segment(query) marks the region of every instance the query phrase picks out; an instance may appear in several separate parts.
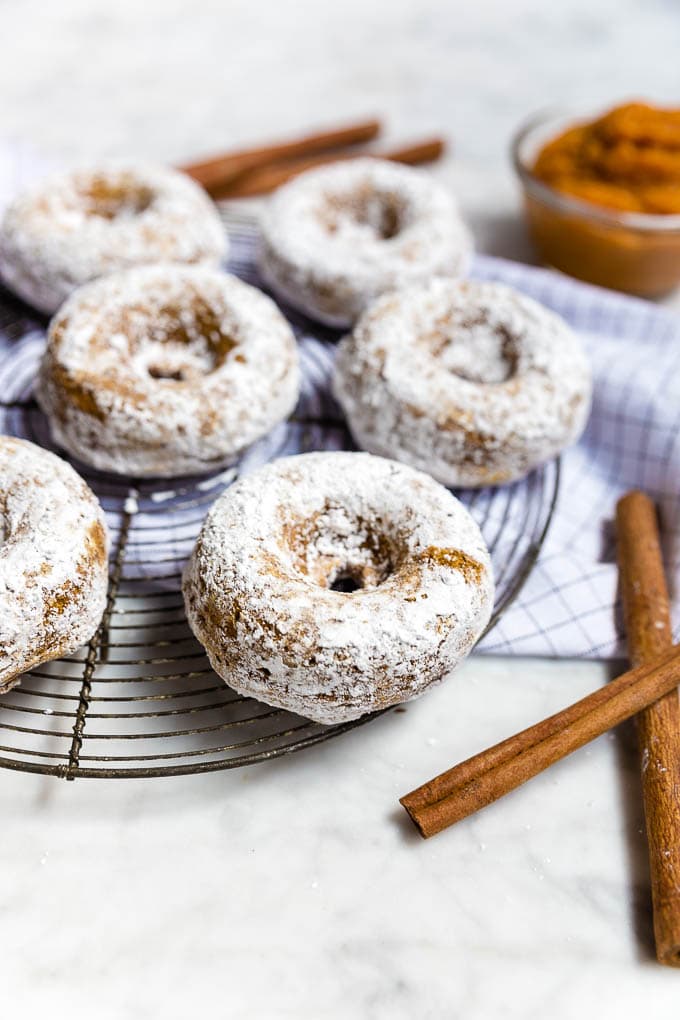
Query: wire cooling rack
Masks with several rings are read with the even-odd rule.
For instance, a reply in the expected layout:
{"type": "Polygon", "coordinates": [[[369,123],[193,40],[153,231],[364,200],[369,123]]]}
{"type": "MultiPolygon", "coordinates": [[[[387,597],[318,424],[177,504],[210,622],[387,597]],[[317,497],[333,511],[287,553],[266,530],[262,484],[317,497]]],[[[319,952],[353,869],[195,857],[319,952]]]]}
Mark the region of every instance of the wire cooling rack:
{"type": "MultiPolygon", "coordinates": [[[[92,641],[71,658],[49,662],[25,675],[20,685],[0,698],[0,767],[73,779],[174,776],[244,766],[300,750],[362,725],[374,716],[335,726],[324,726],[236,694],[211,669],[203,650],[188,629],[181,593],[181,572],[209,506],[245,469],[288,452],[318,449],[353,449],[351,439],[336,407],[318,392],[302,402],[295,415],[258,446],[236,468],[207,478],[167,482],[138,482],[98,473],[75,464],[103,503],[112,537],[109,595],[104,618],[92,641]]],[[[498,588],[489,630],[518,593],[536,559],[552,515],[559,486],[558,460],[537,470],[520,483],[501,488],[457,493],[479,524],[490,549],[498,588]]],[[[0,291],[0,333],[5,355],[0,364],[0,430],[52,448],[47,425],[30,392],[44,340],[44,325],[8,294],[0,291]]],[[[252,281],[252,224],[231,218],[232,269],[252,281]]],[[[316,374],[312,389],[324,385],[314,341],[308,338],[307,377],[316,374]]],[[[304,345],[310,324],[292,317],[304,345]]]]}

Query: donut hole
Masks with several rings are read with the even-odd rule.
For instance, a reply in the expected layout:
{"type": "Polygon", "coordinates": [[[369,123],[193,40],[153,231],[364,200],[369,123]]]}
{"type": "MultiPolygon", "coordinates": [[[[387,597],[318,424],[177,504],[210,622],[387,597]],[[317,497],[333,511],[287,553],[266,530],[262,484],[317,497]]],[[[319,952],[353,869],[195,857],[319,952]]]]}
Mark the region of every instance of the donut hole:
{"type": "Polygon", "coordinates": [[[304,576],[320,588],[343,594],[350,594],[379,587],[397,570],[403,558],[399,536],[392,534],[380,517],[363,517],[342,506],[330,505],[308,518],[286,523],[283,529],[283,547],[288,550],[294,567],[304,576]]]}
{"type": "Polygon", "coordinates": [[[362,575],[358,577],[346,570],[336,572],[335,576],[327,586],[332,591],[347,593],[351,593],[360,590],[365,586],[362,575]]]}
{"type": "Polygon", "coordinates": [[[224,323],[224,314],[194,295],[184,304],[170,304],[154,307],[136,308],[128,305],[122,312],[112,332],[125,338],[132,363],[140,375],[159,381],[177,383],[197,381],[219,369],[238,343],[224,323]]]}
{"type": "Polygon", "coordinates": [[[518,363],[518,345],[516,339],[503,324],[490,322],[487,316],[481,315],[465,318],[453,316],[438,324],[438,328],[424,338],[439,366],[454,375],[470,382],[484,384],[499,384],[507,381],[516,374],[518,363]]]}
{"type": "Polygon", "coordinates": [[[187,380],[186,370],[182,367],[174,369],[169,364],[155,365],[156,364],[147,366],[148,375],[154,379],[164,379],[179,382],[187,380]]]}
{"type": "Polygon", "coordinates": [[[141,214],[151,205],[154,196],[151,189],[137,180],[131,175],[122,175],[115,177],[100,175],[92,175],[79,180],[76,185],[78,202],[86,215],[107,220],[126,218],[132,218],[141,214]]]}
{"type": "Polygon", "coordinates": [[[405,223],[405,203],[395,192],[385,191],[366,185],[348,192],[326,195],[319,216],[324,229],[329,235],[350,240],[354,239],[359,235],[379,241],[389,241],[400,233],[405,223]]]}

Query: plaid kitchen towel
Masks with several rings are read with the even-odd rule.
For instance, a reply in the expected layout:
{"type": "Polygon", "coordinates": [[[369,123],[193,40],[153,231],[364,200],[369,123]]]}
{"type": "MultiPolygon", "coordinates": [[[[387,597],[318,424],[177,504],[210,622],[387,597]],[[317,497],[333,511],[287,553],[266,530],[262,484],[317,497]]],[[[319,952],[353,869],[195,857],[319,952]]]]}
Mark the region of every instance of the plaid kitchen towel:
{"type": "Polygon", "coordinates": [[[625,649],[618,603],[613,518],[617,498],[632,487],[644,490],[658,503],[663,529],[664,553],[673,605],[673,622],[676,639],[680,628],[680,604],[677,597],[680,574],[680,317],[651,304],[578,283],[558,274],[481,256],[475,264],[475,276],[505,281],[561,314],[579,333],[592,362],[595,383],[593,406],[588,426],[580,443],[563,454],[561,483],[554,517],[539,559],[519,597],[485,642],[485,651],[604,658],[624,657],[625,649]]]}
{"type": "MultiPolygon", "coordinates": [[[[612,520],[617,497],[634,486],[647,491],[660,506],[676,637],[680,628],[680,603],[677,596],[680,571],[680,317],[651,304],[590,287],[551,272],[481,255],[474,259],[472,276],[509,283],[559,313],[580,335],[592,361],[595,380],[594,402],[590,422],[580,444],[564,453],[554,514],[539,556],[523,588],[478,649],[486,653],[602,658],[625,656],[617,604],[617,575],[612,520]]],[[[292,320],[302,347],[304,383],[301,405],[305,414],[338,413],[328,392],[336,336],[293,315],[292,320]]],[[[224,213],[232,241],[231,270],[257,284],[253,257],[257,234],[253,221],[232,209],[224,213]]],[[[42,166],[26,147],[0,146],[0,207],[16,189],[39,174],[42,166]]],[[[17,343],[0,322],[0,374],[10,358],[13,378],[29,378],[43,345],[43,333],[36,329],[17,343]]],[[[247,470],[275,454],[295,452],[297,440],[289,438],[282,444],[280,436],[256,445],[242,467],[247,470]]],[[[519,535],[523,522],[512,522],[513,506],[523,506],[521,498],[505,500],[499,532],[511,525],[519,535]]]]}

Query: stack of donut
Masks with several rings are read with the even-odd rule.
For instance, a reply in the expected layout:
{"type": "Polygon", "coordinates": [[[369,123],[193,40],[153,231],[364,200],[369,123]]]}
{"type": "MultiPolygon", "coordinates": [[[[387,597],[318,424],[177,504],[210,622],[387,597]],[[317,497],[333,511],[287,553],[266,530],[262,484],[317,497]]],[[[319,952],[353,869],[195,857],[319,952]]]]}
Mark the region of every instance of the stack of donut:
{"type": "MultiPolygon", "coordinates": [[[[463,506],[444,486],[482,486],[513,482],[578,438],[588,417],[590,370],[576,337],[557,316],[505,286],[463,279],[471,257],[471,239],[448,192],[420,171],[373,159],[359,159],[302,173],[275,194],[263,218],[258,269],[276,298],[326,326],[351,330],[339,344],[333,388],[361,453],[329,452],[287,457],[237,481],[211,507],[185,571],[183,587],[188,620],[217,673],[238,691],[326,724],[346,721],[414,697],[444,676],[467,655],[488,623],[494,601],[491,561],[479,529],[463,506]]],[[[248,447],[288,417],[297,402],[301,374],[294,333],[272,298],[219,269],[228,245],[216,211],[200,188],[178,172],[146,164],[116,163],[61,175],[15,200],[0,225],[0,278],[22,298],[52,316],[36,392],[57,444],[76,459],[101,471],[142,478],[201,474],[235,462],[248,447]]],[[[106,525],[96,498],[68,464],[30,444],[0,437],[0,692],[35,664],[73,651],[98,625],[106,598],[106,525]]]]}

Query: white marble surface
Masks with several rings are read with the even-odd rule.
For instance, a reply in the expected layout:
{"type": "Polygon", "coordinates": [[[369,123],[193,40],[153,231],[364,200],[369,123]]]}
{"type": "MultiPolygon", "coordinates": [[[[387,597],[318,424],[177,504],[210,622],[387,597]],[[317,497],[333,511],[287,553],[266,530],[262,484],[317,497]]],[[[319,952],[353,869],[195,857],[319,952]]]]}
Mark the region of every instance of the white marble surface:
{"type": "MultiPolygon", "coordinates": [[[[405,824],[396,797],[446,766],[579,697],[606,680],[607,668],[599,664],[473,658],[455,679],[410,707],[326,745],[257,768],[188,779],[64,783],[0,771],[0,985],[3,1014],[79,1018],[228,1017],[232,1020],[425,1018],[459,1020],[678,1017],[680,974],[657,967],[650,951],[649,892],[632,726],[603,738],[500,803],[426,843],[405,824]]],[[[570,0],[557,6],[534,0],[455,2],[387,0],[217,2],[178,0],[131,2],[6,0],[0,5],[2,129],[67,159],[130,151],[172,160],[375,110],[386,115],[394,139],[443,129],[455,139],[455,157],[436,171],[457,188],[481,248],[520,259],[531,257],[517,217],[506,143],[515,123],[537,106],[549,103],[595,103],[637,93],[676,99],[680,20],[673,0],[570,0]]]]}

